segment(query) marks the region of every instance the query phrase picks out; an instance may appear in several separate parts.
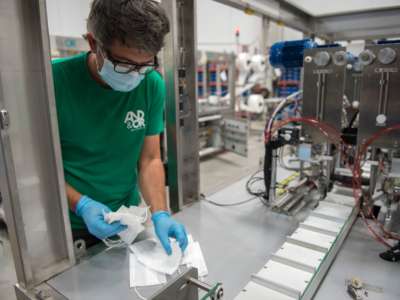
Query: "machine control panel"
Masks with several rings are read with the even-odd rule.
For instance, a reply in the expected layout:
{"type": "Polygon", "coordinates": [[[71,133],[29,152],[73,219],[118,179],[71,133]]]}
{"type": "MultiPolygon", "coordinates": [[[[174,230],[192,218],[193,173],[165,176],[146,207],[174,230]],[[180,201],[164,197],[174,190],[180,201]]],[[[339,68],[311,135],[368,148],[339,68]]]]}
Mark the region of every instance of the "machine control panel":
{"type": "MultiPolygon", "coordinates": [[[[383,44],[381,45],[369,45],[360,55],[360,59],[364,62],[364,66],[362,76],[362,88],[360,93],[361,103],[360,107],[358,140],[361,143],[376,132],[381,129],[393,126],[400,123],[400,58],[400,44],[383,44]]],[[[400,131],[394,131],[389,134],[383,136],[375,142],[375,146],[386,148],[399,147],[400,139],[400,131]]]]}
{"type": "MultiPolygon", "coordinates": [[[[320,48],[306,49],[304,55],[304,70],[303,93],[303,116],[314,118],[326,123],[339,130],[341,129],[342,109],[346,69],[348,62],[348,56],[344,47],[329,47],[325,48],[320,48]]],[[[319,131],[305,125],[305,134],[309,135],[314,141],[323,141],[324,139],[319,131]]]]}

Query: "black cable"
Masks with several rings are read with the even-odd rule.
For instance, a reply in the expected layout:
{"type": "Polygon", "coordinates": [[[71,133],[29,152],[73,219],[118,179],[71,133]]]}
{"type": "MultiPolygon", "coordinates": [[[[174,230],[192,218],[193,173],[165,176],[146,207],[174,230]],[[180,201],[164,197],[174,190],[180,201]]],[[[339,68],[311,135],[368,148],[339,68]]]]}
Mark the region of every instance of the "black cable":
{"type": "Polygon", "coordinates": [[[242,201],[231,203],[222,203],[211,200],[207,198],[204,194],[200,194],[201,200],[205,201],[216,206],[223,207],[229,207],[242,205],[257,199],[259,199],[264,205],[269,206],[269,204],[265,197],[266,192],[264,190],[260,190],[254,191],[252,187],[255,183],[259,182],[263,182],[264,178],[261,176],[255,176],[259,173],[263,171],[262,170],[258,170],[250,176],[250,177],[246,183],[246,190],[252,197],[242,201]]]}
{"type": "Polygon", "coordinates": [[[349,126],[348,124],[347,128],[352,128],[353,125],[356,119],[359,114],[359,111],[357,111],[354,115],[350,122],[349,121],[349,126]]]}
{"type": "Polygon", "coordinates": [[[204,194],[200,194],[201,200],[205,201],[216,206],[223,207],[237,206],[245,204],[254,200],[258,198],[257,196],[254,196],[248,199],[242,201],[231,203],[221,203],[208,199],[204,194]]]}
{"type": "Polygon", "coordinates": [[[252,174],[246,183],[246,190],[249,194],[254,196],[261,197],[265,198],[266,191],[264,190],[260,190],[260,189],[256,191],[253,190],[252,187],[255,183],[262,181],[262,182],[264,181],[264,177],[260,176],[255,176],[259,173],[263,171],[262,170],[258,170],[258,171],[252,174]]]}

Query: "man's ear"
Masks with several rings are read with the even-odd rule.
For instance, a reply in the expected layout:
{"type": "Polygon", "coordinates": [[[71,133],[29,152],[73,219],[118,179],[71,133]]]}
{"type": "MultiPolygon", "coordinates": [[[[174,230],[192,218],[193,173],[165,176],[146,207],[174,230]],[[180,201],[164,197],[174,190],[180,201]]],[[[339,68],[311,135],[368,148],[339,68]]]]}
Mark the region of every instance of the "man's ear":
{"type": "Polygon", "coordinates": [[[97,48],[97,42],[94,37],[92,33],[91,34],[90,32],[86,34],[85,37],[88,42],[91,52],[96,54],[98,49],[97,48]]]}

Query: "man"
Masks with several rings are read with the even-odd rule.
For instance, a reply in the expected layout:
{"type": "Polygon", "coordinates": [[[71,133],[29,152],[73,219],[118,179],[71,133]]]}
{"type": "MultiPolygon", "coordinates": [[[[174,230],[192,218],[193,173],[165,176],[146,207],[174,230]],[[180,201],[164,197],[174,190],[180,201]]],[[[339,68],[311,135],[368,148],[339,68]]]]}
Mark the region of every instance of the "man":
{"type": "Polygon", "coordinates": [[[163,165],[160,156],[160,140],[159,135],[163,130],[163,112],[165,92],[164,82],[159,74],[154,70],[158,65],[156,56],[162,47],[164,38],[169,31],[169,22],[164,10],[157,2],[150,0],[93,0],[87,24],[88,31],[86,38],[90,46],[90,52],[72,57],[55,61],[53,65],[53,72],[62,152],[67,194],[70,210],[70,217],[74,239],[83,238],[90,245],[123,231],[126,227],[118,222],[107,224],[104,219],[104,212],[114,211],[123,205],[127,206],[138,205],[140,201],[139,190],[147,204],[151,207],[152,217],[156,233],[167,253],[171,254],[170,238],[175,238],[183,252],[187,245],[187,238],[184,226],[173,219],[167,209],[165,194],[165,179],[163,165]]]}

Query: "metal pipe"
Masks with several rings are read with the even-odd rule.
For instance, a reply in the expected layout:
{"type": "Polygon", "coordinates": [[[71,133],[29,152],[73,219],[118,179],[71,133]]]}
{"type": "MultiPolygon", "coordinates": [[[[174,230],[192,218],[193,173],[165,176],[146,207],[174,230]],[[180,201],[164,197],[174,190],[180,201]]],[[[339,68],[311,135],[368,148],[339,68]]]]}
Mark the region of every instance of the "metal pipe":
{"type": "Polygon", "coordinates": [[[195,278],[191,277],[189,277],[188,280],[188,282],[194,285],[200,289],[204,291],[209,292],[212,288],[212,286],[195,278]]]}
{"type": "MultiPolygon", "coordinates": [[[[378,166],[375,164],[371,164],[370,178],[369,185],[369,195],[371,200],[373,196],[375,191],[377,180],[377,176],[378,166]]],[[[377,159],[377,151],[376,147],[373,147],[371,150],[371,161],[376,161],[377,159]]]]}
{"type": "Polygon", "coordinates": [[[273,150],[272,152],[271,171],[271,180],[269,192],[269,199],[270,203],[273,203],[275,201],[276,195],[276,187],[277,169],[277,161],[278,159],[277,150],[273,150]]]}

